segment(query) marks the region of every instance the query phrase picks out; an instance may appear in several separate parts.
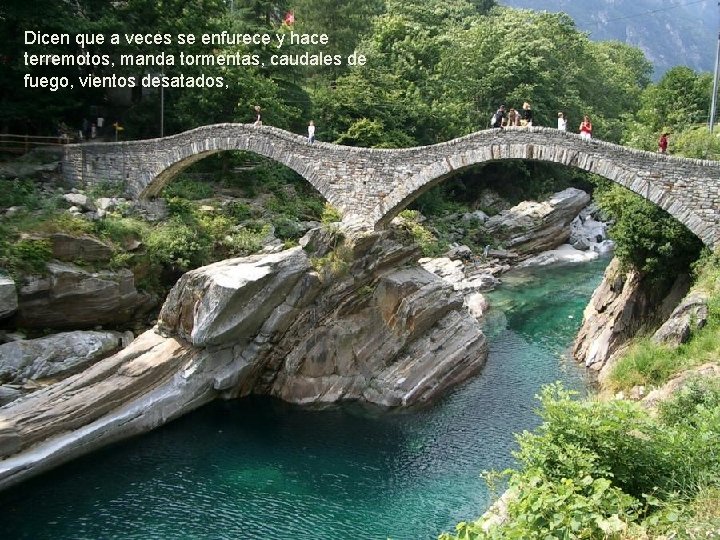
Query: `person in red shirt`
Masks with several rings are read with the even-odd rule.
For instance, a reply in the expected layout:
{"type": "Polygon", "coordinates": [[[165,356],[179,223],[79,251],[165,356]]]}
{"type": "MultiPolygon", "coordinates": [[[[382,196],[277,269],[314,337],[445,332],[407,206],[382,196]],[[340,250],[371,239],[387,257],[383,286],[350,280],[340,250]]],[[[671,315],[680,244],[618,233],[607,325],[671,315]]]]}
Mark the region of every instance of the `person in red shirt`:
{"type": "Polygon", "coordinates": [[[658,152],[661,153],[665,154],[667,152],[668,140],[668,133],[662,133],[662,134],[658,142],[658,152]]]}
{"type": "Polygon", "coordinates": [[[592,133],[592,125],[587,115],[585,115],[582,122],[580,126],[580,134],[583,139],[591,139],[592,133]]]}

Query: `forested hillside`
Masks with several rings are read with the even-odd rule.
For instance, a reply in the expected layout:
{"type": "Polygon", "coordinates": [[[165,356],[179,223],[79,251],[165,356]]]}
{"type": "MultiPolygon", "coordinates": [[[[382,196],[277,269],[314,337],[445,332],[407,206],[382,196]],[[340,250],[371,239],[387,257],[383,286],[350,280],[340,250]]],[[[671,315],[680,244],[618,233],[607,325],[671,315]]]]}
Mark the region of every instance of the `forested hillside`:
{"type": "Polygon", "coordinates": [[[499,0],[501,5],[554,12],[566,12],[574,19],[579,29],[589,32],[592,40],[616,40],[639,47],[655,67],[654,78],[658,78],[673,65],[685,65],[697,70],[713,70],[719,20],[717,3],[709,0],[499,0]]]}

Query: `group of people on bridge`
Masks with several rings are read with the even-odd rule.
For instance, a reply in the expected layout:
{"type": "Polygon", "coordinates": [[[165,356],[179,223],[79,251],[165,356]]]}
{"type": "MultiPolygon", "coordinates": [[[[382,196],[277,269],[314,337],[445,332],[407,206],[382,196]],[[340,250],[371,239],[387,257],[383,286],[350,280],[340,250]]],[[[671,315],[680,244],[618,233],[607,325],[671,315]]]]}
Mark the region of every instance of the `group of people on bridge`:
{"type": "MultiPolygon", "coordinates": [[[[524,102],[522,110],[518,111],[512,107],[506,112],[505,105],[500,105],[491,119],[490,124],[492,128],[500,128],[518,126],[533,126],[533,116],[531,107],[529,103],[524,102]]],[[[592,139],[593,127],[588,115],[584,115],[583,120],[578,128],[582,139],[592,139]]],[[[663,132],[658,142],[658,152],[663,154],[667,153],[669,132],[663,132]]],[[[561,131],[567,131],[568,120],[564,113],[558,111],[557,129],[561,131]]]]}
{"type": "MultiPolygon", "coordinates": [[[[519,111],[511,107],[506,113],[505,105],[501,105],[492,117],[490,123],[492,128],[517,127],[531,127],[533,124],[533,112],[529,102],[524,102],[522,109],[519,111]]],[[[592,124],[588,116],[585,115],[579,129],[581,137],[588,139],[592,138],[592,124]]],[[[563,112],[558,112],[557,130],[567,131],[567,118],[563,112]]]]}

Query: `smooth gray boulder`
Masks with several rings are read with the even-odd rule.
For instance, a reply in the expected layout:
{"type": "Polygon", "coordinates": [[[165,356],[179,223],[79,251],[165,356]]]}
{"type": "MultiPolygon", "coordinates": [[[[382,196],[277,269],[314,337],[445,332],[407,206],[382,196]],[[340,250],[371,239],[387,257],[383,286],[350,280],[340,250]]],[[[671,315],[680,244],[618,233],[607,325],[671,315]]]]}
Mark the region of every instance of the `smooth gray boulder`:
{"type": "Polygon", "coordinates": [[[708,309],[709,296],[703,292],[697,291],[687,295],[674,310],[670,316],[652,336],[652,341],[673,347],[677,347],[681,344],[687,342],[693,332],[703,327],[707,322],[709,315],[709,307],[708,309]]]}
{"type": "Polygon", "coordinates": [[[108,331],[74,331],[52,335],[38,339],[14,341],[0,345],[0,382],[18,384],[28,380],[61,378],[85,369],[90,365],[116,351],[122,346],[123,333],[108,331]]]}

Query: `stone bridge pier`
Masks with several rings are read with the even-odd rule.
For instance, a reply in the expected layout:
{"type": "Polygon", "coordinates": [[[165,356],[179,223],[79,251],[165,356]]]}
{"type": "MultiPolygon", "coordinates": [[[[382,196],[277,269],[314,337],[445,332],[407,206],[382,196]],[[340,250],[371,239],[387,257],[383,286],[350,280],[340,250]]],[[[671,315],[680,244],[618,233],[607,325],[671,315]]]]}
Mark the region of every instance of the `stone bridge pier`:
{"type": "Polygon", "coordinates": [[[326,200],[341,211],[344,219],[363,223],[370,227],[382,227],[423,192],[459,170],[473,165],[502,160],[533,160],[560,164],[598,174],[631,190],[664,209],[684,224],[708,246],[715,247],[720,241],[720,162],[683,158],[636,150],[598,140],[584,141],[578,135],[544,127],[496,129],[482,131],[436,145],[403,149],[374,149],[349,147],[320,142],[308,144],[305,138],[273,127],[244,124],[217,124],[198,128],[165,138],[128,142],[67,145],[62,169],[66,179],[81,187],[106,183],[121,184],[128,197],[141,199],[154,197],[181,171],[196,161],[215,153],[232,150],[250,151],[288,166],[310,182],[326,200]]]}

